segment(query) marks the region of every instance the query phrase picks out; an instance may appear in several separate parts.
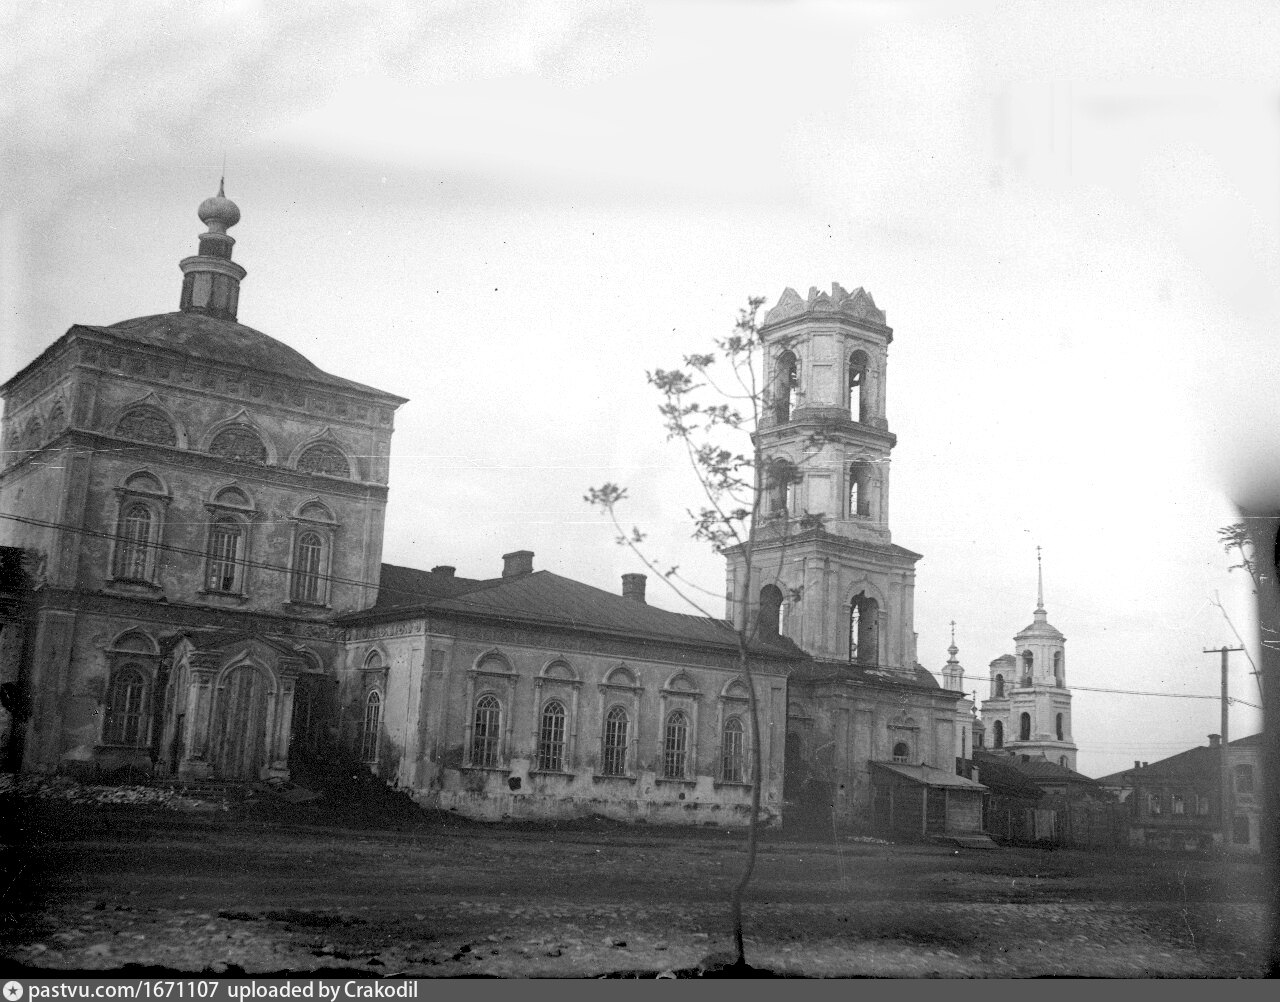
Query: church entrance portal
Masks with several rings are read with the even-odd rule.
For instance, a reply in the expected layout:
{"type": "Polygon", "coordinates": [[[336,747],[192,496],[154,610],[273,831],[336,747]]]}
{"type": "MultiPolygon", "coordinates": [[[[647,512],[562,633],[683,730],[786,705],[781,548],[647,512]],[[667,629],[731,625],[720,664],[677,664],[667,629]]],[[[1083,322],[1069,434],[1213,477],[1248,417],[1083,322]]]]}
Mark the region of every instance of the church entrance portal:
{"type": "Polygon", "coordinates": [[[267,679],[261,671],[249,665],[241,665],[227,674],[220,694],[213,764],[215,777],[224,780],[255,780],[260,778],[260,771],[265,762],[265,747],[268,693],[267,679]]]}

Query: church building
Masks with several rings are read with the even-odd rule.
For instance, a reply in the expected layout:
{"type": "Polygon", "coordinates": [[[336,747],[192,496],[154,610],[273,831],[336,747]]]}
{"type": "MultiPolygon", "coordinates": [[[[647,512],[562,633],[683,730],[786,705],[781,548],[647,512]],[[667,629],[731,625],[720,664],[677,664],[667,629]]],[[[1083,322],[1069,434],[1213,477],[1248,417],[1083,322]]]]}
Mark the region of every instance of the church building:
{"type": "Polygon", "coordinates": [[[988,750],[1004,749],[1022,758],[1043,758],[1054,764],[1075,771],[1077,748],[1072,739],[1071,716],[1071,693],[1066,683],[1065,636],[1048,622],[1043,597],[1043,572],[1037,547],[1038,592],[1033,622],[1014,636],[1015,653],[1002,655],[990,663],[990,693],[980,707],[988,750]]]}
{"type": "MultiPolygon", "coordinates": [[[[232,257],[239,209],[222,191],[201,203],[198,253],[183,260],[178,310],[100,326],[76,324],[1,387],[0,548],[24,569],[6,580],[0,638],[0,685],[9,725],[9,758],[27,771],[184,782],[286,780],[301,755],[346,755],[428,805],[487,819],[602,814],[628,820],[745,824],[756,783],[766,820],[793,814],[856,829],[871,827],[880,793],[916,782],[957,804],[982,788],[955,774],[971,740],[971,702],[944,669],[945,688],[917,660],[912,604],[917,554],[893,542],[889,526],[889,456],[896,442],[886,419],[887,357],[893,334],[868,292],[785,292],[763,320],[769,410],[757,429],[770,508],[748,570],[745,550],[728,552],[725,621],[669,612],[647,604],[644,575],[628,574],[614,593],[535,566],[528,550],[505,554],[489,576],[465,577],[446,564],[425,571],[382,562],[393,419],[406,398],[322,371],[289,346],[238,321],[242,268],[232,257]],[[754,626],[751,680],[738,669],[735,623],[754,626]]],[[[1017,637],[1020,675],[983,706],[992,728],[1032,715],[1021,744],[1073,756],[1059,635],[1037,608],[1036,622],[1017,637]]]]}

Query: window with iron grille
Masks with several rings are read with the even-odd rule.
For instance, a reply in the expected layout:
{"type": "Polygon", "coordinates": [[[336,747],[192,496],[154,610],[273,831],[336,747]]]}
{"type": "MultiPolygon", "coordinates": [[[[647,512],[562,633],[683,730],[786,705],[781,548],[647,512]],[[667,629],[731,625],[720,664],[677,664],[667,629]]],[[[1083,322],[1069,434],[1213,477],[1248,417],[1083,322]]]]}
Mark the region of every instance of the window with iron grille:
{"type": "Polygon", "coordinates": [[[214,522],[210,535],[206,590],[220,592],[234,592],[238,590],[238,565],[242,532],[240,524],[232,518],[220,518],[214,522]]]}
{"type": "Polygon", "coordinates": [[[292,596],[295,601],[317,604],[323,602],[322,569],[323,543],[319,534],[314,532],[305,532],[298,538],[293,579],[293,592],[292,596]]]}
{"type": "Polygon", "coordinates": [[[381,707],[381,697],[378,691],[371,691],[367,696],[362,730],[361,753],[361,760],[367,763],[373,763],[377,761],[378,754],[381,707]]]}
{"type": "Polygon", "coordinates": [[[682,779],[686,778],[688,748],[689,726],[688,717],[681,711],[676,710],[667,716],[664,732],[663,777],[671,779],[682,779]]]}
{"type": "Polygon", "coordinates": [[[475,708],[470,765],[481,767],[494,767],[498,765],[499,747],[500,705],[495,696],[486,695],[477,700],[475,708]]]}
{"type": "Polygon", "coordinates": [[[605,717],[602,772],[606,776],[624,776],[626,772],[626,765],[629,722],[626,710],[620,706],[613,706],[605,717]]]}
{"type": "Polygon", "coordinates": [[[722,737],[721,762],[721,776],[724,781],[738,783],[745,781],[745,757],[744,753],[745,739],[745,731],[741,720],[734,715],[725,722],[722,737]]]}
{"type": "Polygon", "coordinates": [[[538,770],[543,771],[564,771],[565,757],[565,728],[566,714],[564,705],[558,700],[551,700],[544,706],[541,717],[538,751],[538,770]]]}
{"type": "Polygon", "coordinates": [[[144,708],[146,689],[145,679],[140,671],[134,668],[123,668],[115,673],[110,686],[103,740],[105,744],[135,746],[144,745],[146,738],[144,708]]]}
{"type": "Polygon", "coordinates": [[[1239,793],[1252,793],[1254,789],[1254,783],[1253,768],[1251,764],[1241,764],[1235,766],[1234,772],[1235,776],[1235,791],[1239,793]]]}
{"type": "Polygon", "coordinates": [[[143,581],[148,580],[148,568],[153,522],[152,513],[146,504],[134,503],[127,507],[122,515],[115,559],[115,577],[128,580],[143,581]]]}

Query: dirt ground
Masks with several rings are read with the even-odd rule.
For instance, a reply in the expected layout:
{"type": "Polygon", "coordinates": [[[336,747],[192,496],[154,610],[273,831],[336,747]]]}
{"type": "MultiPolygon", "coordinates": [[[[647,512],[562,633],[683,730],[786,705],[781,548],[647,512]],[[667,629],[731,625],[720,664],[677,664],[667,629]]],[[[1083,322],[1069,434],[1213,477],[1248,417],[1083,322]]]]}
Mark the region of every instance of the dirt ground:
{"type": "MultiPolygon", "coordinates": [[[[551,977],[694,975],[730,947],[727,899],[745,851],[741,832],[630,828],[602,821],[553,826],[482,825],[410,811],[366,817],[266,795],[245,803],[142,803],[0,797],[5,814],[4,894],[0,916],[0,955],[35,974],[124,968],[240,974],[358,971],[364,975],[551,977]]],[[[1015,977],[1053,975],[1136,977],[1256,977],[1265,975],[1266,930],[1260,865],[1180,856],[1025,850],[954,850],[948,847],[803,840],[774,830],[765,839],[746,910],[748,961],[756,967],[791,976],[1015,977]]]]}

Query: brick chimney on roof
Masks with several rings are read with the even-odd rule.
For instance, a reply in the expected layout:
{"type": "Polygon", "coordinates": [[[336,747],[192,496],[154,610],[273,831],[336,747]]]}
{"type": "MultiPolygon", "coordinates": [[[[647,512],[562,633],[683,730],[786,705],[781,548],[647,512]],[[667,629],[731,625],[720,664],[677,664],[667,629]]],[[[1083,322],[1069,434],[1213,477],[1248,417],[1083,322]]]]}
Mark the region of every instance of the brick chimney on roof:
{"type": "Polygon", "coordinates": [[[628,573],[622,575],[622,596],[646,605],[646,575],[641,573],[628,573]]]}
{"type": "Polygon", "coordinates": [[[504,578],[512,578],[533,573],[533,551],[521,550],[508,553],[503,555],[504,566],[502,576],[504,578]]]}
{"type": "Polygon", "coordinates": [[[1220,746],[1221,742],[1221,736],[1217,733],[1208,735],[1209,743],[1209,748],[1216,748],[1220,746]]]}

